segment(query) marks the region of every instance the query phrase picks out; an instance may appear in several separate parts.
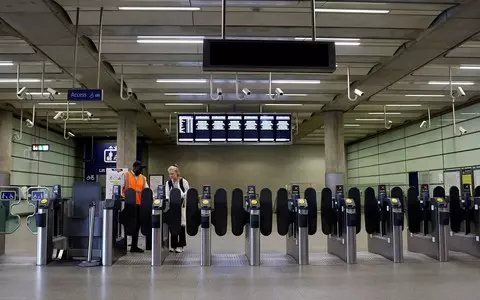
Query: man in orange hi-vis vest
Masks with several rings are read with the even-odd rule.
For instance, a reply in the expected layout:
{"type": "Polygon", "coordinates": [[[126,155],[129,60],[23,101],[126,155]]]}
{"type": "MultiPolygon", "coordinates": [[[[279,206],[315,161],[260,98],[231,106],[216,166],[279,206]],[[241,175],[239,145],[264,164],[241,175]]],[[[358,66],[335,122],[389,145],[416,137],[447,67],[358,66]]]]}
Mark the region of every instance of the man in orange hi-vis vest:
{"type": "Polygon", "coordinates": [[[140,161],[135,161],[133,164],[133,168],[124,174],[124,184],[122,190],[122,195],[125,196],[125,192],[128,188],[132,188],[136,193],[136,207],[135,211],[136,215],[136,226],[132,234],[132,240],[130,252],[144,253],[144,250],[138,247],[139,232],[141,225],[140,215],[141,195],[143,188],[149,188],[146,177],[142,174],[143,170],[146,166],[140,161]]]}

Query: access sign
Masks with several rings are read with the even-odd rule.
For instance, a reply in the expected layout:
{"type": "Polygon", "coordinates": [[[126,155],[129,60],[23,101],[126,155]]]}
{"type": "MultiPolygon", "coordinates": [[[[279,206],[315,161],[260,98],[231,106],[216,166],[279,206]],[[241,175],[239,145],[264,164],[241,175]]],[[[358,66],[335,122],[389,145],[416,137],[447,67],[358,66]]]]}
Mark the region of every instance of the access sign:
{"type": "Polygon", "coordinates": [[[77,101],[102,101],[103,99],[103,90],[101,89],[69,89],[67,93],[67,98],[68,100],[77,101]]]}
{"type": "Polygon", "coordinates": [[[4,191],[0,192],[0,199],[3,200],[12,200],[16,199],[16,192],[14,191],[4,191]]]}

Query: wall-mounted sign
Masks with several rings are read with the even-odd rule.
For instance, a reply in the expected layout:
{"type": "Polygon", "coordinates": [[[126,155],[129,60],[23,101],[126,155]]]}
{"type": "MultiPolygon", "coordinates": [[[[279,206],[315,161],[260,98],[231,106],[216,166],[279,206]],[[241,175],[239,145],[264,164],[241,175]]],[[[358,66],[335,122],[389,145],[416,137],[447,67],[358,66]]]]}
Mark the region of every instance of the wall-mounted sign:
{"type": "Polygon", "coordinates": [[[106,149],[104,149],[103,158],[104,162],[107,163],[116,163],[117,159],[117,149],[116,145],[114,146],[110,146],[106,149]]]}
{"type": "Polygon", "coordinates": [[[77,101],[102,101],[103,99],[103,90],[101,89],[69,89],[67,93],[67,98],[68,100],[77,101]]]}
{"type": "Polygon", "coordinates": [[[32,144],[31,146],[31,150],[34,152],[46,152],[50,151],[50,149],[49,144],[32,144]]]}

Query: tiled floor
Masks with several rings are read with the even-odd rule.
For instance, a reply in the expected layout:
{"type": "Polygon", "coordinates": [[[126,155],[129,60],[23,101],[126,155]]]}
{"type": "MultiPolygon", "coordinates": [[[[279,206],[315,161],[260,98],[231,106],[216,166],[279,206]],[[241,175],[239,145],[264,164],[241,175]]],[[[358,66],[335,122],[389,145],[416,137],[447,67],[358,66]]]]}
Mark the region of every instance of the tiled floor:
{"type": "MultiPolygon", "coordinates": [[[[230,234],[223,237],[213,237],[212,248],[215,267],[195,267],[200,251],[199,237],[188,237],[188,246],[185,253],[171,255],[164,266],[152,268],[145,265],[133,266],[119,263],[111,267],[84,268],[74,267],[34,267],[32,258],[35,252],[35,238],[23,228],[7,239],[7,255],[2,258],[8,263],[0,264],[0,300],[21,299],[71,300],[82,299],[142,299],[207,299],[212,300],[259,299],[263,300],[276,299],[386,299],[390,300],[449,299],[478,300],[478,285],[480,281],[480,260],[467,256],[454,253],[452,262],[439,263],[431,259],[406,252],[406,263],[395,265],[384,259],[366,252],[366,234],[362,233],[358,235],[359,264],[347,265],[326,253],[326,238],[320,233],[310,238],[310,245],[312,266],[296,266],[284,255],[285,239],[274,232],[270,237],[262,237],[263,265],[259,267],[249,267],[241,263],[236,266],[222,262],[230,260],[242,261],[244,245],[243,237],[236,237],[230,234]],[[193,262],[180,268],[174,262],[183,260],[193,262]]],[[[146,255],[137,255],[135,259],[145,260],[146,255]]],[[[126,260],[132,260],[130,253],[126,260]]]]}

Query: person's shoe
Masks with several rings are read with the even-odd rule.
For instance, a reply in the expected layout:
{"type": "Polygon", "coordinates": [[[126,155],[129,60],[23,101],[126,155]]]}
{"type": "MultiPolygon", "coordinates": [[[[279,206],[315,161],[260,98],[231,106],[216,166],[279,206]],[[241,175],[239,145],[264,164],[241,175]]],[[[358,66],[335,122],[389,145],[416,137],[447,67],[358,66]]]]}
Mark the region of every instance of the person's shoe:
{"type": "Polygon", "coordinates": [[[133,253],[144,253],[144,250],[140,248],[136,247],[132,247],[134,248],[131,248],[130,252],[133,253]]]}
{"type": "Polygon", "coordinates": [[[177,247],[175,250],[176,253],[180,253],[184,252],[184,251],[183,247],[177,247]]]}
{"type": "Polygon", "coordinates": [[[170,247],[169,252],[174,252],[174,250],[175,249],[171,248],[170,247]]]}

